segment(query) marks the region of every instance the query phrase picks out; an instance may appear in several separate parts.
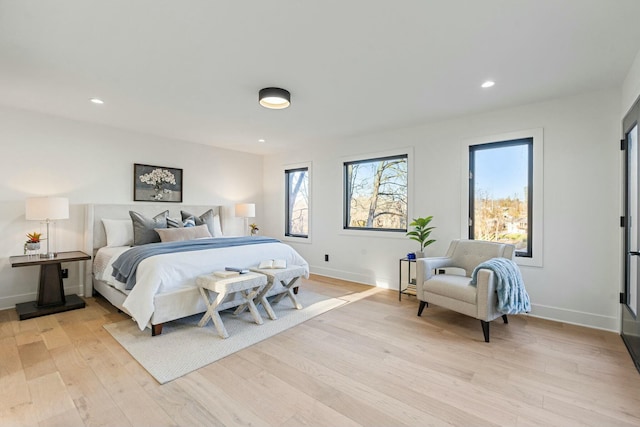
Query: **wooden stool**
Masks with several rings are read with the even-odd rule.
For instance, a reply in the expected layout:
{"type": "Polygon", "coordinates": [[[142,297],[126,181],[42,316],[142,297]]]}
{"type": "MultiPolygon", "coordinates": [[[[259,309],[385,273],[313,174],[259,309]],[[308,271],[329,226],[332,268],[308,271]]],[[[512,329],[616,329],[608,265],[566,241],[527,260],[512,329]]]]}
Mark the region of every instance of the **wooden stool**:
{"type": "Polygon", "coordinates": [[[227,278],[223,278],[213,275],[199,276],[196,280],[201,295],[208,309],[198,324],[200,328],[207,324],[211,318],[219,334],[223,338],[227,338],[229,335],[225,327],[219,314],[220,310],[240,305],[248,307],[256,324],[263,324],[263,321],[253,301],[261,287],[267,284],[267,276],[256,273],[247,273],[227,278]],[[231,301],[223,302],[227,296],[236,293],[240,296],[237,301],[231,301]],[[209,292],[214,292],[217,294],[213,302],[210,301],[209,292]]]}

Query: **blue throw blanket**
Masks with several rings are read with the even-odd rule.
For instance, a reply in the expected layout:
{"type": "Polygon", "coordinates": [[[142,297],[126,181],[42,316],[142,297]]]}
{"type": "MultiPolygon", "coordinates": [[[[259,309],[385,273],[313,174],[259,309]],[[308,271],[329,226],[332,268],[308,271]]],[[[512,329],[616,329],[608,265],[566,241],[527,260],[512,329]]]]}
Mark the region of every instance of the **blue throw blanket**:
{"type": "Polygon", "coordinates": [[[473,271],[471,283],[473,286],[477,286],[477,274],[479,269],[488,269],[494,272],[497,280],[497,291],[498,301],[497,310],[504,314],[515,314],[529,312],[531,311],[530,299],[526,291],[520,271],[516,263],[509,259],[503,258],[493,258],[478,265],[473,271]]]}
{"type": "Polygon", "coordinates": [[[253,237],[213,238],[200,239],[185,241],[154,243],[133,247],[120,255],[112,265],[113,269],[112,276],[117,280],[126,284],[125,288],[129,290],[133,288],[136,282],[136,274],[137,268],[140,262],[149,257],[162,254],[178,252],[185,252],[210,249],[265,243],[276,243],[280,241],[271,237],[253,237]]]}

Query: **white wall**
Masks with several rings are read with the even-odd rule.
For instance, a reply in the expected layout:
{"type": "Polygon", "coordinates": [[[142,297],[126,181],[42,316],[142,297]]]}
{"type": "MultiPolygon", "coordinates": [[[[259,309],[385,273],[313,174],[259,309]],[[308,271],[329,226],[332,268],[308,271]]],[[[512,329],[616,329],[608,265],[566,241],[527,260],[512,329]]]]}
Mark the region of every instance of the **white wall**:
{"type": "MultiPolygon", "coordinates": [[[[2,176],[0,183],[0,303],[0,309],[12,307],[17,303],[35,300],[39,271],[37,267],[10,268],[9,256],[22,254],[27,232],[40,230],[40,224],[24,220],[24,199],[29,196],[52,195],[68,197],[71,205],[69,220],[59,221],[57,225],[58,243],[56,249],[61,251],[82,249],[84,206],[89,203],[133,203],[133,164],[138,163],[183,168],[183,204],[224,205],[223,226],[226,233],[237,234],[242,232],[243,220],[233,217],[233,205],[238,201],[256,202],[257,206],[257,222],[261,220],[262,188],[262,157],[244,153],[151,136],[6,108],[0,108],[0,169],[2,176]]],[[[79,284],[78,263],[68,263],[71,278],[64,280],[66,293],[82,293],[79,284]]]]}
{"type": "Polygon", "coordinates": [[[628,112],[640,95],[640,50],[636,56],[634,61],[622,85],[622,117],[628,112]]]}
{"type": "Polygon", "coordinates": [[[403,236],[356,237],[341,232],[342,198],[342,161],[344,156],[359,154],[364,156],[398,147],[413,147],[415,187],[411,217],[433,215],[435,244],[427,248],[427,256],[444,254],[450,240],[461,237],[461,148],[465,139],[535,128],[544,129],[544,226],[543,267],[521,267],[525,283],[533,304],[533,315],[610,330],[619,330],[618,314],[620,236],[618,221],[620,214],[620,91],[610,90],[431,124],[330,142],[313,150],[265,157],[264,169],[265,229],[266,234],[283,237],[284,212],[283,171],[286,165],[312,161],[312,228],[311,243],[291,243],[309,262],[314,273],[385,287],[398,288],[398,260],[408,252],[417,250],[416,243],[403,236]],[[330,262],[324,262],[324,254],[330,254],[330,262]]]}

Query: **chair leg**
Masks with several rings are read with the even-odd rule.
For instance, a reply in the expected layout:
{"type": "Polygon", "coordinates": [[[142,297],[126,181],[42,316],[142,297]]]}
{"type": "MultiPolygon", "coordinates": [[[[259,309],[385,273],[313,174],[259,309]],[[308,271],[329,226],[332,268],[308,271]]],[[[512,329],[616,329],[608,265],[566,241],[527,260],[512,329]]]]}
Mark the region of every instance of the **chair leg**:
{"type": "Polygon", "coordinates": [[[507,315],[505,314],[503,315],[502,316],[502,317],[504,324],[508,324],[509,323],[508,320],[507,315]]]}
{"type": "Polygon", "coordinates": [[[482,320],[480,320],[481,322],[483,332],[484,336],[485,342],[489,343],[490,327],[490,323],[482,320]]]}
{"type": "Polygon", "coordinates": [[[424,301],[420,301],[418,312],[417,316],[421,316],[422,313],[425,307],[428,307],[428,302],[424,301]]]}

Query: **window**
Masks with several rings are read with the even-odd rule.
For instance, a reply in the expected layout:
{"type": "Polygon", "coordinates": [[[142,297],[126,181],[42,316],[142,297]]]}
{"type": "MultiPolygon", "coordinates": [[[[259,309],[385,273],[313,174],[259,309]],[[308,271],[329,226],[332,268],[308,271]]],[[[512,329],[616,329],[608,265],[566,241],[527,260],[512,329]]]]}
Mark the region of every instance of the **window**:
{"type": "Polygon", "coordinates": [[[309,167],[302,167],[300,168],[285,170],[286,202],[285,236],[295,237],[308,238],[309,234],[309,167]]]}
{"type": "Polygon", "coordinates": [[[532,257],[532,252],[533,172],[533,138],[512,140],[469,146],[469,238],[515,244],[517,257],[532,257]]]}
{"type": "Polygon", "coordinates": [[[344,214],[344,229],[363,230],[398,231],[406,232],[407,228],[408,158],[407,154],[363,160],[344,162],[344,183],[345,187],[344,214]]]}

